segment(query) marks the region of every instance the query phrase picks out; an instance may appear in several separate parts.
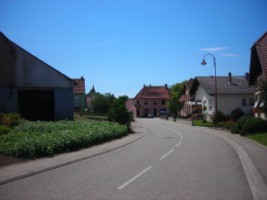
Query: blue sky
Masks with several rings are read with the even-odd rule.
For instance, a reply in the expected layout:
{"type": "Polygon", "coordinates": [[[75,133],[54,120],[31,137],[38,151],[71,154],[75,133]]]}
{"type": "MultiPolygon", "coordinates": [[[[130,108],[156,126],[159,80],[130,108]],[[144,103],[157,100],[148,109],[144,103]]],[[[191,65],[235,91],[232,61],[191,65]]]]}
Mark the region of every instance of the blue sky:
{"type": "Polygon", "coordinates": [[[90,0],[86,1],[54,0],[0,0],[0,30],[10,39],[51,66],[72,78],[85,77],[86,81],[86,93],[90,90],[93,84],[98,92],[115,94],[116,96],[125,95],[133,98],[144,85],[170,85],[199,76],[209,76],[214,75],[214,69],[211,57],[206,57],[207,66],[199,65],[205,53],[211,53],[217,58],[217,76],[225,76],[230,72],[234,75],[243,75],[249,71],[250,49],[254,42],[267,31],[267,0],[261,0],[90,0]]]}

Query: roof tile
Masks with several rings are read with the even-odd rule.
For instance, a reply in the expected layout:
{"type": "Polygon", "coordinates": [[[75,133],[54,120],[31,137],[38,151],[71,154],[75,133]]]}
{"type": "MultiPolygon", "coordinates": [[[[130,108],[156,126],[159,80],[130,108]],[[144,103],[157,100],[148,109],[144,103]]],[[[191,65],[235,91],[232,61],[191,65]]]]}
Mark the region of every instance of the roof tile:
{"type": "MultiPolygon", "coordinates": [[[[249,93],[253,94],[254,92],[254,87],[248,85],[248,80],[243,76],[232,76],[232,81],[230,85],[229,81],[228,76],[218,76],[217,79],[217,93],[220,94],[245,94],[249,93]]],[[[196,77],[196,79],[199,83],[206,91],[209,94],[214,94],[215,92],[215,81],[214,76],[209,76],[211,77],[196,77]]]]}
{"type": "Polygon", "coordinates": [[[75,83],[73,87],[73,90],[74,94],[85,94],[85,80],[82,76],[81,78],[78,78],[72,79],[75,83]]]}
{"type": "Polygon", "coordinates": [[[169,99],[170,95],[170,93],[169,89],[165,86],[144,86],[140,91],[135,97],[136,100],[136,98],[149,99],[158,98],[165,99],[169,99]]]}

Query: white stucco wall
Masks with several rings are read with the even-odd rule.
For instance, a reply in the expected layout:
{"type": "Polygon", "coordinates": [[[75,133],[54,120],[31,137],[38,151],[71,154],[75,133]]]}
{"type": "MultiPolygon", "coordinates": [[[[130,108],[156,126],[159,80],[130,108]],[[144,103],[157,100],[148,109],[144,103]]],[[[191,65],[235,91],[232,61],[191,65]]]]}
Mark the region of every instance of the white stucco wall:
{"type": "Polygon", "coordinates": [[[237,108],[240,107],[245,113],[249,113],[253,106],[254,105],[249,105],[250,101],[250,99],[254,99],[253,94],[230,94],[228,95],[218,95],[218,110],[221,110],[224,114],[229,115],[231,114],[232,110],[237,108]],[[246,99],[246,104],[244,107],[242,104],[242,99],[246,99]]]}
{"type": "MultiPolygon", "coordinates": [[[[218,111],[220,110],[223,114],[228,115],[230,115],[233,110],[239,107],[240,108],[246,113],[249,113],[253,106],[254,105],[249,105],[250,103],[250,99],[254,99],[254,95],[252,94],[226,94],[222,95],[218,94],[217,97],[217,107],[218,111]],[[246,99],[246,106],[242,106],[242,99],[246,99]]],[[[195,99],[202,102],[202,109],[204,105],[205,100],[206,102],[206,107],[207,107],[206,111],[203,111],[203,114],[209,115],[213,115],[215,108],[214,110],[215,100],[214,95],[210,95],[200,86],[199,86],[195,94],[195,99]]]]}

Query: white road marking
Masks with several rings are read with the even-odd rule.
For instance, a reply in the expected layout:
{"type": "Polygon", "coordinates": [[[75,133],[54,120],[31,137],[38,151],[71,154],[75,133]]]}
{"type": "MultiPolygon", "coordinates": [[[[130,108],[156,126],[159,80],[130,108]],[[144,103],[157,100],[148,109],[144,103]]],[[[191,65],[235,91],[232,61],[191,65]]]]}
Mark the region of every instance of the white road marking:
{"type": "Polygon", "coordinates": [[[123,189],[124,188],[131,183],[141,176],[145,173],[152,168],[152,165],[151,165],[145,169],[129,180],[117,188],[119,190],[123,189]]]}
{"type": "Polygon", "coordinates": [[[172,149],[170,150],[159,159],[162,160],[172,153],[174,150],[175,149],[172,149]]]}
{"type": "Polygon", "coordinates": [[[183,142],[181,141],[180,140],[176,146],[176,147],[180,147],[178,146],[183,142]]]}

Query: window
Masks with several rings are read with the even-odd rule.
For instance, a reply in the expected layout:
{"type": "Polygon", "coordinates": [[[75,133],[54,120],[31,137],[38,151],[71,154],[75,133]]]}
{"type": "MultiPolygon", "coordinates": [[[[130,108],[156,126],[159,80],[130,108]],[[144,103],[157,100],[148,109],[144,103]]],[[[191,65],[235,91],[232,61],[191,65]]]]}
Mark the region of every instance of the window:
{"type": "Polygon", "coordinates": [[[246,106],[246,99],[242,99],[242,106],[246,106]]]}
{"type": "Polygon", "coordinates": [[[209,99],[209,109],[210,111],[213,110],[213,106],[212,101],[213,100],[209,99]]]}
{"type": "Polygon", "coordinates": [[[153,103],[153,105],[157,105],[157,100],[154,100],[153,103]]]}
{"type": "Polygon", "coordinates": [[[165,100],[162,100],[161,104],[162,102],[162,105],[165,105],[165,100]]]}
{"type": "Polygon", "coordinates": [[[148,101],[146,100],[145,99],[144,105],[148,105],[148,101]]]}

